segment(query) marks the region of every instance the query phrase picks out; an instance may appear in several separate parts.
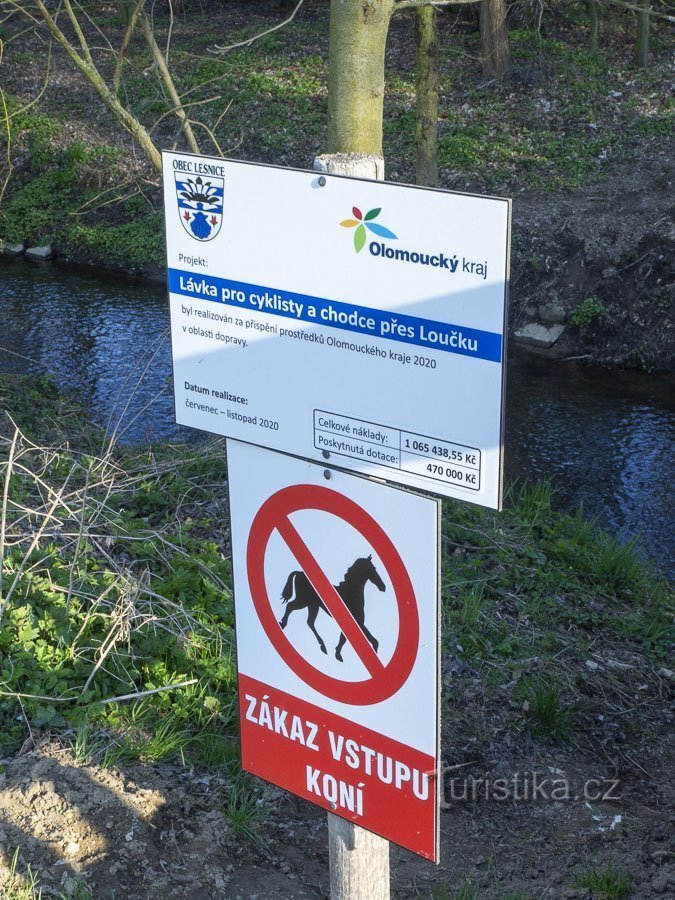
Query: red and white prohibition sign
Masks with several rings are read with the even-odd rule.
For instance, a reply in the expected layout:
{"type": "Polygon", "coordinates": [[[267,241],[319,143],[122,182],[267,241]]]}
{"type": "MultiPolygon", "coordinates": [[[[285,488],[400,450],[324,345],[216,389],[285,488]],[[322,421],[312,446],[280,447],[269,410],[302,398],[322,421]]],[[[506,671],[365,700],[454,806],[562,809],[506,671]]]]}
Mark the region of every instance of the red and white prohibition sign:
{"type": "Polygon", "coordinates": [[[332,700],[357,706],[376,704],[394,695],[408,680],[417,659],[420,630],[418,608],[411,579],[398,551],[381,526],[355,501],[327,487],[308,484],[298,484],[283,488],[269,497],[259,510],[251,526],[246,553],[249,585],[255,609],[267,636],[282,659],[306,684],[332,700]],[[341,518],[365,539],[384,565],[394,589],[397,604],[399,629],[395,648],[390,660],[384,665],[328,577],[289,518],[294,512],[316,510],[341,518]],[[370,675],[361,681],[346,681],[330,676],[307,661],[295,648],[282,630],[270,601],[265,576],[265,558],[269,540],[276,530],[280,535],[370,675]]]}

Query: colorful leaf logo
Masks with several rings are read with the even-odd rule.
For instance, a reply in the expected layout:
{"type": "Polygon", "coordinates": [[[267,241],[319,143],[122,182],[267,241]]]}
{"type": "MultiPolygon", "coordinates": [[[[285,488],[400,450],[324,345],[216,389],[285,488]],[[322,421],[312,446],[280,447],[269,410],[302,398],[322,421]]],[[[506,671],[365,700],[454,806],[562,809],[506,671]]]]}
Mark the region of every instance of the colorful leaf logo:
{"type": "Polygon", "coordinates": [[[359,208],[353,206],[352,213],[355,218],[344,219],[340,224],[342,227],[355,228],[354,237],[354,246],[357,253],[361,251],[366,243],[367,233],[366,228],[379,237],[397,240],[397,235],[387,228],[380,224],[373,221],[379,216],[382,208],[375,208],[368,211],[364,216],[359,208]]]}

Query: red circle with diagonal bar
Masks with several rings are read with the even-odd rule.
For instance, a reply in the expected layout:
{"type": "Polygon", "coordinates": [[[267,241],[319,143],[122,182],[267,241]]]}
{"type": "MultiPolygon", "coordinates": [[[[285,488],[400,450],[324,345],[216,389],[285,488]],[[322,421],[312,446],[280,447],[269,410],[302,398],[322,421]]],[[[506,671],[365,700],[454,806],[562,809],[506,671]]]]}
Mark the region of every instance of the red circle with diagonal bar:
{"type": "Polygon", "coordinates": [[[272,495],[259,510],[251,526],[247,549],[247,573],[254,605],[264,630],[278,653],[291,669],[308,685],[330,699],[353,705],[370,705],[383,701],[397,692],[407,680],[416,660],[419,643],[419,618],[413,586],[403,561],[390,538],[368,512],[351,499],[329,488],[309,484],[289,486],[272,495]],[[386,665],[382,663],[334,587],[289,519],[290,514],[304,510],[317,510],[339,517],[361,534],[379,557],[386,569],[394,589],[399,615],[399,635],[393,655],[386,665]],[[268,542],[276,529],[371,676],[361,681],[345,681],[328,675],[308,662],[293,646],[281,628],[270,602],[264,574],[264,565],[268,542]]]}

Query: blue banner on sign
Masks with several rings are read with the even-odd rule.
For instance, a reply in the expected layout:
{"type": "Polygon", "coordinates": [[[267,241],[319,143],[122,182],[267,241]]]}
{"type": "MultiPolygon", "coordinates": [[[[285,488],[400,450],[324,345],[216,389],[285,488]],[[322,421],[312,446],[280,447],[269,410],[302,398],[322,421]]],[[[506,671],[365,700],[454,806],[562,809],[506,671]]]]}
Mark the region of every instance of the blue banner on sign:
{"type": "Polygon", "coordinates": [[[232,307],[270,314],[305,322],[416,345],[431,350],[439,350],[501,363],[502,351],[502,338],[500,334],[435,321],[287,291],[174,269],[168,269],[169,292],[222,304],[232,307]]]}

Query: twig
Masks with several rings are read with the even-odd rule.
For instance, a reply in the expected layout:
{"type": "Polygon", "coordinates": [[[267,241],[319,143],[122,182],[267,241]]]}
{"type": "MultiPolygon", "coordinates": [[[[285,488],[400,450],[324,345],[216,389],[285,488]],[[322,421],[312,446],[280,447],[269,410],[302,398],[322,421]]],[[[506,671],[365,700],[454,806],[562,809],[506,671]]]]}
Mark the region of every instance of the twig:
{"type": "Polygon", "coordinates": [[[267,35],[279,30],[292,22],[300,8],[303,4],[305,0],[298,0],[297,4],[290,16],[282,22],[246,40],[230,45],[223,47],[216,44],[213,49],[209,49],[209,52],[216,53],[224,53],[240,47],[249,46],[256,41],[267,35]]]}
{"type": "MultiPolygon", "coordinates": [[[[107,657],[116,646],[118,639],[122,637],[129,615],[134,606],[134,601],[126,596],[118,606],[119,610],[116,620],[107,636],[101,645],[99,657],[88,677],[81,691],[80,696],[83,696],[88,690],[98,671],[103,665],[107,657]]],[[[135,586],[138,595],[138,586],[132,584],[132,591],[135,586]]]]}
{"type": "Polygon", "coordinates": [[[76,569],[81,548],[82,541],[85,529],[86,507],[85,507],[91,472],[91,467],[87,469],[82,501],[82,508],[80,516],[80,527],[72,560],[69,569],[69,582],[65,608],[66,620],[68,622],[70,611],[70,606],[76,569]]]}
{"type": "Polygon", "coordinates": [[[7,691],[0,689],[0,696],[16,698],[18,700],[21,698],[39,700],[52,703],[57,703],[72,702],[73,698],[61,697],[52,697],[19,692],[7,691]]]}
{"type": "Polygon", "coordinates": [[[59,503],[61,502],[62,496],[73,472],[72,468],[63,485],[57,493],[53,502],[43,522],[34,537],[29,548],[24,557],[15,575],[14,579],[6,597],[0,603],[0,624],[4,613],[11,598],[30,556],[37,545],[47,524],[51,519],[59,503]]]}
{"type": "Polygon", "coordinates": [[[625,754],[626,758],[646,775],[648,779],[652,780],[653,776],[651,775],[638,763],[627,754],[625,754]]]}
{"type": "Polygon", "coordinates": [[[654,248],[649,250],[636,260],[628,264],[619,270],[619,275],[620,274],[637,265],[649,256],[654,250],[654,248]]]}
{"type": "Polygon", "coordinates": [[[118,53],[113,78],[113,91],[117,94],[120,88],[123,65],[125,60],[127,50],[136,26],[137,20],[146,0],[137,0],[136,4],[129,17],[129,20],[123,38],[122,44],[118,53]]]}
{"type": "Polygon", "coordinates": [[[198,679],[196,678],[175,684],[171,684],[158,688],[152,690],[136,692],[120,696],[114,698],[110,698],[100,701],[102,705],[105,704],[139,698],[152,695],[163,691],[181,688],[187,686],[197,683],[198,679]]]}
{"type": "Polygon", "coordinates": [[[5,480],[3,491],[2,510],[0,524],[0,609],[2,609],[3,603],[3,588],[4,556],[6,529],[7,507],[8,501],[9,487],[12,474],[13,462],[16,445],[19,433],[19,429],[15,426],[14,436],[13,437],[6,469],[5,480]]]}

